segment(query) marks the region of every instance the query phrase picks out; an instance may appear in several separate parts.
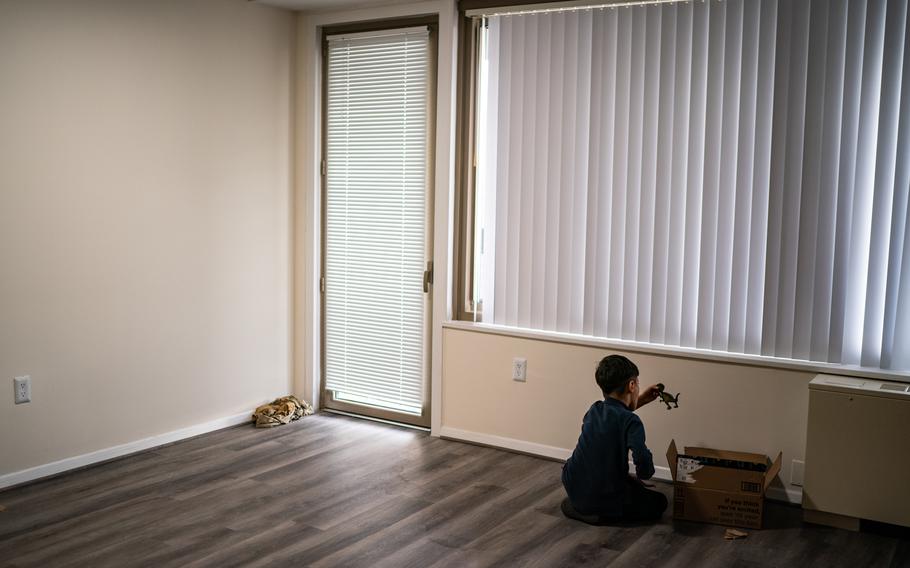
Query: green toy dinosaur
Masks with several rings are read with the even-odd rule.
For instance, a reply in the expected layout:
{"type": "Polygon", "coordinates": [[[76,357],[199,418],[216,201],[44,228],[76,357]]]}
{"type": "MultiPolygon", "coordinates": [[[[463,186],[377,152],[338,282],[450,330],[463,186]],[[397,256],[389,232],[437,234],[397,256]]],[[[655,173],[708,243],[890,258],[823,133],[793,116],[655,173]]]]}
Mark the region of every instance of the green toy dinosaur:
{"type": "Polygon", "coordinates": [[[667,410],[671,409],[670,402],[674,405],[672,408],[678,408],[678,397],[680,396],[680,392],[675,396],[665,392],[665,387],[662,383],[658,383],[656,386],[658,390],[658,394],[661,401],[666,404],[667,410]]]}

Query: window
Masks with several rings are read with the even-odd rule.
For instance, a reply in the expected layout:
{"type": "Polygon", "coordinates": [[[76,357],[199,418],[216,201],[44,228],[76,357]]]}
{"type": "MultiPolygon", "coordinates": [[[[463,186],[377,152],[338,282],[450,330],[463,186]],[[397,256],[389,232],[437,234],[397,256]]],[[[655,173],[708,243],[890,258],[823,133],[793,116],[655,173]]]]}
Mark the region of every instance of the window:
{"type": "Polygon", "coordinates": [[[495,324],[660,344],[906,371],[910,369],[910,237],[907,229],[910,186],[910,74],[906,1],[852,0],[710,0],[475,17],[478,33],[473,144],[476,162],[470,230],[472,237],[466,293],[478,320],[495,324]]]}

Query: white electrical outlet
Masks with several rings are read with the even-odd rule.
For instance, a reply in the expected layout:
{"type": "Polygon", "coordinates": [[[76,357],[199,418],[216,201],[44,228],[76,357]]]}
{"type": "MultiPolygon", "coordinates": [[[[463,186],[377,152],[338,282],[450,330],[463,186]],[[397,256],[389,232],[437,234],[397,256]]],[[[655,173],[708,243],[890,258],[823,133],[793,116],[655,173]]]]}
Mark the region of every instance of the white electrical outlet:
{"type": "Polygon", "coordinates": [[[805,462],[800,460],[792,460],[791,465],[791,475],[790,484],[796,486],[803,486],[805,462]]]}
{"type": "Polygon", "coordinates": [[[526,382],[527,366],[527,360],[524,358],[519,358],[517,357],[513,359],[512,378],[515,381],[526,382]]]}
{"type": "Polygon", "coordinates": [[[25,376],[17,377],[14,379],[15,399],[15,404],[21,404],[31,402],[31,377],[27,375],[25,376]]]}

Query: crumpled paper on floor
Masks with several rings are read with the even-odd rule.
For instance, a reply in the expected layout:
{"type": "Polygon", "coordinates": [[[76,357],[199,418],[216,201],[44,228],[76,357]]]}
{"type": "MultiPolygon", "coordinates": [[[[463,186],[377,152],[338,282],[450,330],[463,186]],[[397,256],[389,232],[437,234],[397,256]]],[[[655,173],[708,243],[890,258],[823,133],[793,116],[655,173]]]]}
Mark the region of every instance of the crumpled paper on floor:
{"type": "Polygon", "coordinates": [[[734,540],[748,537],[748,533],[736,529],[726,528],[724,535],[724,540],[734,540]]]}

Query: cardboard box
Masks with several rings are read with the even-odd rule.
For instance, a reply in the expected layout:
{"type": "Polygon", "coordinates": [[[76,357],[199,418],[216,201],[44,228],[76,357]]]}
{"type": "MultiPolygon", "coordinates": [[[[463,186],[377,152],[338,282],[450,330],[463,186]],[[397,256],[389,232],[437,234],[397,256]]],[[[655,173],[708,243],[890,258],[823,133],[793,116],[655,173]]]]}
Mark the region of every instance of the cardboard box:
{"type": "Polygon", "coordinates": [[[780,453],[773,462],[765,455],[692,447],[684,447],[684,453],[679,454],[674,439],[667,450],[667,458],[674,484],[673,519],[689,520],[731,526],[761,529],[765,491],[779,471],[782,457],[780,453]]]}

